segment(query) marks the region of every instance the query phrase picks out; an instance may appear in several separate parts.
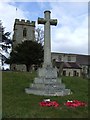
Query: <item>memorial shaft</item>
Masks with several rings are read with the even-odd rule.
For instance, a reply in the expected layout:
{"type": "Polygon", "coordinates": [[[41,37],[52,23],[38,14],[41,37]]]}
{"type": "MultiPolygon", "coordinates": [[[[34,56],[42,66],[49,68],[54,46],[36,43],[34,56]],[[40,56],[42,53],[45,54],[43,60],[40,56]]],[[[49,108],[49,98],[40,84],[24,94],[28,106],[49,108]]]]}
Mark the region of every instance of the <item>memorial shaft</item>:
{"type": "Polygon", "coordinates": [[[50,13],[52,12],[48,11],[45,11],[44,14],[44,18],[38,18],[38,24],[44,24],[44,67],[51,66],[52,68],[51,55],[51,31],[50,33],[51,29],[50,31],[50,25],[57,25],[57,20],[55,19],[50,19],[50,13]]]}
{"type": "Polygon", "coordinates": [[[51,61],[51,37],[50,33],[51,35],[50,30],[50,20],[49,22],[50,18],[50,13],[51,12],[48,11],[44,12],[44,13],[46,21],[44,28],[44,65],[45,67],[49,65],[52,66],[51,61]]]}
{"type": "Polygon", "coordinates": [[[71,91],[69,90],[71,89],[65,89],[65,85],[61,83],[61,79],[60,81],[58,77],[57,79],[57,68],[52,66],[51,59],[51,42],[50,29],[50,25],[57,25],[57,20],[55,19],[50,19],[50,11],[45,11],[44,14],[44,18],[38,18],[38,24],[44,24],[44,63],[43,67],[38,69],[38,77],[35,78],[33,83],[30,86],[30,88],[27,88],[25,89],[26,93],[31,94],[37,95],[52,96],[60,96],[69,95],[71,91]]]}

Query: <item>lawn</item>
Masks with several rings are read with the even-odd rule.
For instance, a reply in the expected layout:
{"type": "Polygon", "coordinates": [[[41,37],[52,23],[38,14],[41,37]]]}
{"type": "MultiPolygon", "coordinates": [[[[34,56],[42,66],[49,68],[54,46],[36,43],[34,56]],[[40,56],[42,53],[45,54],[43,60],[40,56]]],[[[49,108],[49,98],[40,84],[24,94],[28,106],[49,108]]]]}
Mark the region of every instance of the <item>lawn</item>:
{"type": "Polygon", "coordinates": [[[88,107],[69,108],[64,105],[64,103],[68,100],[73,100],[75,99],[80,100],[86,102],[88,102],[88,80],[77,77],[62,77],[62,82],[64,82],[66,86],[66,88],[70,88],[74,94],[66,96],[59,97],[61,96],[51,97],[44,96],[30,95],[26,94],[24,90],[27,87],[29,87],[29,84],[34,81],[33,80],[36,75],[36,73],[18,72],[11,72],[7,71],[9,72],[3,72],[2,77],[3,75],[2,84],[3,82],[2,86],[3,96],[2,95],[3,101],[2,107],[3,113],[3,118],[87,118],[88,116],[88,107]],[[57,101],[60,105],[58,108],[50,107],[43,107],[39,106],[39,102],[46,98],[51,98],[49,99],[53,100],[57,101]]]}

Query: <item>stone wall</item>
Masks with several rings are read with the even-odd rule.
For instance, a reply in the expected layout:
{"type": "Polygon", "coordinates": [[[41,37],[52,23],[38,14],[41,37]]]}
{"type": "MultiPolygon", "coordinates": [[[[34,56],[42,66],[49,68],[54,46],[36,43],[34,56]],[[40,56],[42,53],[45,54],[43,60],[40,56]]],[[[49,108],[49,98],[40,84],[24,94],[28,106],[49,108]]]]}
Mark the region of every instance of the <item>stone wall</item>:
{"type": "Polygon", "coordinates": [[[13,45],[18,45],[16,44],[21,43],[25,41],[26,40],[35,40],[35,21],[31,21],[31,22],[28,20],[26,21],[22,19],[23,20],[15,19],[14,28],[13,41],[13,45]],[[26,31],[26,36],[23,36],[23,31],[25,27],[26,31]]]}
{"type": "Polygon", "coordinates": [[[13,64],[10,66],[10,70],[15,71],[24,71],[25,73],[26,69],[26,65],[22,64],[16,65],[18,64],[13,64]]]}
{"type": "MultiPolygon", "coordinates": [[[[35,21],[31,21],[27,20],[25,21],[24,19],[18,20],[20,19],[15,19],[14,27],[13,31],[14,29],[13,40],[13,50],[17,45],[17,44],[21,43],[27,40],[30,41],[32,40],[33,42],[35,39],[35,21]],[[24,28],[26,31],[26,37],[24,34],[24,28]]],[[[21,64],[21,65],[14,64],[10,66],[10,69],[14,71],[26,71],[26,66],[21,64]]]]}

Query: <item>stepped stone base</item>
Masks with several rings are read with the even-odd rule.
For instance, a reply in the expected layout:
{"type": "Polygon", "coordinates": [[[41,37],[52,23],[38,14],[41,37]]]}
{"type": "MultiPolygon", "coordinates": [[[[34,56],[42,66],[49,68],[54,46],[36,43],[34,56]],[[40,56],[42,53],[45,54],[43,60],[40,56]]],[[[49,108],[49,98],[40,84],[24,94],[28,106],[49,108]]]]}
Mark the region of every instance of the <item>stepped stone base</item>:
{"type": "Polygon", "coordinates": [[[38,72],[39,76],[38,74],[39,77],[34,79],[34,81],[30,86],[30,87],[25,89],[25,92],[28,94],[40,95],[47,96],[59,96],[70,95],[71,92],[70,89],[65,89],[65,85],[61,82],[61,80],[57,78],[57,73],[56,68],[51,68],[51,67],[49,68],[43,68],[39,69],[39,74],[38,72]]]}

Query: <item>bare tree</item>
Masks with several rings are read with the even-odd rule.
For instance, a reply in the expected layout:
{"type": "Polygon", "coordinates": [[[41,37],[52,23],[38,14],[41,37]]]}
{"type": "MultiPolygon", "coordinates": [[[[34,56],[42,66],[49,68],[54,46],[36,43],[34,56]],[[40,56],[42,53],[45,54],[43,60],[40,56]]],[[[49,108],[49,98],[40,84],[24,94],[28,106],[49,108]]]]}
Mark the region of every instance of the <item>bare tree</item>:
{"type": "Polygon", "coordinates": [[[44,33],[43,29],[38,27],[37,29],[36,27],[36,40],[37,42],[42,44],[43,46],[44,42],[44,33]]]}

